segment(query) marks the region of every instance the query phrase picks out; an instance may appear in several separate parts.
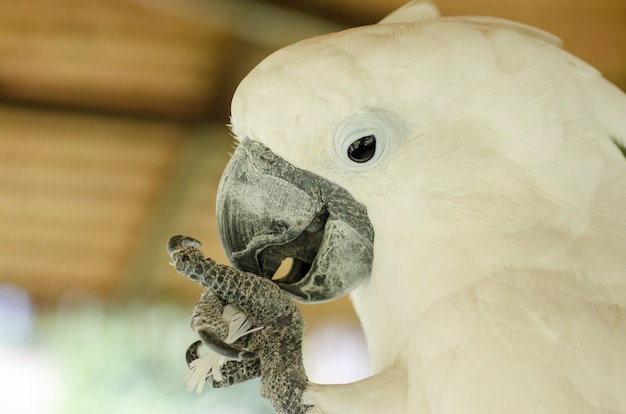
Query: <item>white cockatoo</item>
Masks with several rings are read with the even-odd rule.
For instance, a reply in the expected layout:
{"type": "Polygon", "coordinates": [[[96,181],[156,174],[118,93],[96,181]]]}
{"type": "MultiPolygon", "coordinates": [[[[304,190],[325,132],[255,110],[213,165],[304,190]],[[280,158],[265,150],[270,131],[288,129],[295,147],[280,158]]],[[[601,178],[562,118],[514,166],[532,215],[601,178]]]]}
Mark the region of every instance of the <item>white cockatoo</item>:
{"type": "Polygon", "coordinates": [[[361,381],[343,385],[307,384],[302,397],[308,413],[347,414],[626,413],[626,95],[589,65],[561,49],[558,38],[537,29],[501,19],[485,17],[441,17],[430,2],[412,2],[376,24],[309,39],[279,50],[260,63],[241,83],[233,97],[231,124],[239,145],[225,171],[218,194],[218,219],[223,245],[234,267],[270,277],[284,258],[293,257],[292,271],[277,284],[292,297],[305,302],[325,301],[349,293],[365,333],[375,374],[361,381]]]}

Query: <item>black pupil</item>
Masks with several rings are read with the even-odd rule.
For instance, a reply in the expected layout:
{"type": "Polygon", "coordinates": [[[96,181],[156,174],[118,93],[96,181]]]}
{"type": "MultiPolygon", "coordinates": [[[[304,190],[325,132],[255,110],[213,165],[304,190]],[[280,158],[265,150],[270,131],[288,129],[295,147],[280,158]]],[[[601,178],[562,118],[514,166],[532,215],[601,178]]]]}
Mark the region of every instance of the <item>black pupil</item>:
{"type": "Polygon", "coordinates": [[[351,160],[355,162],[360,163],[366,162],[373,158],[375,152],[376,146],[376,139],[374,135],[369,135],[358,139],[351,143],[348,149],[348,155],[351,160]]]}

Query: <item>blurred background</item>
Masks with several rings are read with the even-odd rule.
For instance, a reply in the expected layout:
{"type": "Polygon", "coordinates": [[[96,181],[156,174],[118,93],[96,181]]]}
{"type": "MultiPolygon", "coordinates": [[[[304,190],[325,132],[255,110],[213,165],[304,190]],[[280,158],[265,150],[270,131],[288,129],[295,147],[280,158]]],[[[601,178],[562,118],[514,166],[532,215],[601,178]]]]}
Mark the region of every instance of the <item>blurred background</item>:
{"type": "MultiPolygon", "coordinates": [[[[201,395],[187,392],[182,379],[187,369],[183,352],[195,338],[188,325],[188,316],[202,289],[174,272],[163,246],[170,235],[182,233],[203,240],[205,254],[225,263],[216,232],[214,209],[216,186],[233,145],[227,128],[230,99],[240,79],[266,55],[283,46],[311,36],[378,21],[405,0],[0,0],[0,414],[97,413],[272,413],[270,407],[258,395],[256,381],[227,390],[205,389],[201,395]]],[[[444,15],[492,15],[520,21],[554,33],[563,39],[567,49],[595,66],[622,89],[626,88],[626,2],[622,0],[441,0],[437,3],[444,15]]],[[[304,354],[310,378],[319,382],[348,382],[369,375],[366,346],[349,301],[345,299],[303,308],[308,325],[304,354]]]]}

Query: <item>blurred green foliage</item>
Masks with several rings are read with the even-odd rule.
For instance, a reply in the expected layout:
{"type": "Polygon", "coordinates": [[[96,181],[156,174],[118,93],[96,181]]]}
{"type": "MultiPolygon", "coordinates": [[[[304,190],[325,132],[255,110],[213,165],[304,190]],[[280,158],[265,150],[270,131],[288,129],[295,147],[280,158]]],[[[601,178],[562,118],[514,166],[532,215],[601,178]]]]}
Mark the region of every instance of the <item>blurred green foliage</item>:
{"type": "MultiPolygon", "coordinates": [[[[39,414],[114,414],[219,413],[254,414],[274,413],[269,404],[258,395],[258,381],[253,381],[226,389],[213,389],[206,387],[201,395],[187,391],[183,378],[188,369],[184,360],[185,350],[196,338],[189,327],[189,309],[170,303],[151,304],[139,303],[105,305],[93,300],[71,300],[56,308],[35,312],[28,333],[19,340],[11,336],[15,329],[8,329],[15,317],[0,317],[0,345],[5,360],[18,352],[22,361],[41,360],[42,355],[56,375],[38,375],[36,369],[22,370],[19,365],[11,370],[5,370],[5,375],[13,375],[12,387],[29,386],[30,390],[16,390],[36,398],[41,390],[52,392],[54,404],[39,414]],[[35,378],[15,378],[21,375],[35,378]]],[[[28,410],[16,406],[15,398],[0,400],[0,412],[4,414],[31,414],[28,410]]]]}

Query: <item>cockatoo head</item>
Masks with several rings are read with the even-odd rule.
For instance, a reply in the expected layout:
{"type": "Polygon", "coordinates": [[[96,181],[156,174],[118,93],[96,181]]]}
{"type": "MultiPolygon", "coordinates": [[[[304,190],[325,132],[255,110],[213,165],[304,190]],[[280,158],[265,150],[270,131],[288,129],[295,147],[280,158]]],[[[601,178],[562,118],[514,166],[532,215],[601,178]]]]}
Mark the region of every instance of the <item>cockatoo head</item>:
{"type": "Polygon", "coordinates": [[[554,158],[562,131],[556,131],[551,119],[561,119],[560,106],[548,106],[543,99],[566,81],[551,75],[549,55],[536,59],[545,63],[534,66],[524,59],[525,46],[546,43],[539,32],[525,37],[504,29],[495,39],[484,34],[499,23],[473,25],[471,20],[426,20],[407,23],[388,21],[302,41],[270,55],[241,82],[232,101],[232,129],[240,143],[224,173],[218,194],[218,220],[223,246],[235,267],[271,277],[284,258],[295,258],[291,273],[278,283],[295,298],[305,301],[323,301],[348,293],[369,277],[375,255],[373,238],[391,234],[434,243],[475,238],[476,229],[495,228],[504,221],[511,228],[527,225],[533,203],[527,200],[534,181],[528,163],[554,158]],[[495,49],[507,49],[510,39],[518,39],[515,53],[496,54],[495,49]],[[545,141],[549,133],[557,140],[545,141]]]}

